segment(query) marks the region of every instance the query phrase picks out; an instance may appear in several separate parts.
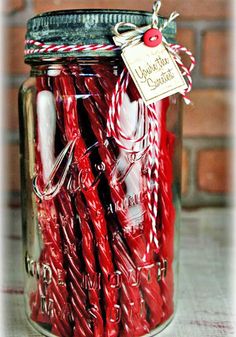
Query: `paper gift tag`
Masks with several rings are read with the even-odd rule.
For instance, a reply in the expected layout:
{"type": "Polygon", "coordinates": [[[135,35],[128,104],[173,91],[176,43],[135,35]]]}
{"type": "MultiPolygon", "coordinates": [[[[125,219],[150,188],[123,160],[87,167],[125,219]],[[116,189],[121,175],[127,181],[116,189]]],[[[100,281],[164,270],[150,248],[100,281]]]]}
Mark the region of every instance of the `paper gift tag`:
{"type": "Polygon", "coordinates": [[[129,46],[124,49],[122,53],[122,57],[129,72],[140,93],[141,96],[146,105],[156,102],[175,93],[184,91],[187,87],[185,80],[181,72],[172,55],[168,51],[162,43],[156,47],[152,48],[147,46],[143,43],[133,46],[129,46]]]}

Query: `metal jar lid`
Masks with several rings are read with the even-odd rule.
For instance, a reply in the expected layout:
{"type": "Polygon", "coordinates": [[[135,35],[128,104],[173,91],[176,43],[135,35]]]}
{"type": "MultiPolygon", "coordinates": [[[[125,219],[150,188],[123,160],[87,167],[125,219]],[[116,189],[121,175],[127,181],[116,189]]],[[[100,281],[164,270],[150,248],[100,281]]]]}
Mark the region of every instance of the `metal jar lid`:
{"type": "MultiPolygon", "coordinates": [[[[64,44],[71,45],[78,44],[82,45],[95,44],[113,44],[112,34],[112,30],[115,25],[120,22],[127,22],[132,23],[138,26],[142,26],[149,25],[152,21],[152,13],[143,11],[116,10],[86,9],[84,10],[71,10],[48,12],[35,16],[28,21],[27,26],[26,40],[32,40],[39,41],[46,44],[64,44]]],[[[41,59],[57,57],[77,57],[112,56],[116,56],[118,52],[112,51],[88,51],[78,52],[74,51],[67,53],[53,52],[29,54],[25,56],[25,62],[30,63],[41,59]]],[[[175,22],[171,22],[165,29],[163,33],[168,42],[174,42],[176,31],[176,26],[175,22]]],[[[166,19],[160,16],[158,24],[162,24],[166,19]]],[[[26,44],[26,49],[30,47],[26,44]]]]}

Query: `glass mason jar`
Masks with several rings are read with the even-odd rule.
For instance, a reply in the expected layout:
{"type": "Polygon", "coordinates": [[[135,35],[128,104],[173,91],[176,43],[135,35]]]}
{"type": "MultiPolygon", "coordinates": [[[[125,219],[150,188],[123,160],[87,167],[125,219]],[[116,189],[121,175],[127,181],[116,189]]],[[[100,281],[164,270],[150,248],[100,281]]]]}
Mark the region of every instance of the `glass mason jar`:
{"type": "MultiPolygon", "coordinates": [[[[148,173],[147,154],[149,148],[148,137],[134,144],[128,153],[111,137],[107,137],[107,118],[112,95],[119,75],[125,67],[118,51],[46,51],[42,49],[38,52],[25,54],[25,62],[31,65],[30,77],[23,83],[19,94],[22,195],[22,211],[25,263],[25,300],[27,317],[36,329],[47,336],[76,337],[102,336],[117,337],[153,336],[166,327],[174,315],[177,262],[177,244],[180,209],[181,153],[181,121],[177,95],[162,100],[155,105],[160,114],[160,145],[158,161],[158,211],[155,224],[159,247],[158,252],[153,244],[147,250],[150,234],[150,219],[148,207],[147,177],[148,173]]],[[[46,13],[35,17],[28,22],[27,40],[35,40],[48,44],[67,45],[112,44],[111,28],[120,21],[133,23],[139,26],[150,25],[151,13],[134,11],[96,10],[75,10],[46,13]]],[[[121,127],[126,135],[134,134],[136,138],[147,131],[147,109],[131,80],[121,106],[121,127]]],[[[176,27],[173,22],[163,31],[168,42],[174,42],[176,27]]],[[[160,18],[159,23],[166,19],[160,18]]]]}

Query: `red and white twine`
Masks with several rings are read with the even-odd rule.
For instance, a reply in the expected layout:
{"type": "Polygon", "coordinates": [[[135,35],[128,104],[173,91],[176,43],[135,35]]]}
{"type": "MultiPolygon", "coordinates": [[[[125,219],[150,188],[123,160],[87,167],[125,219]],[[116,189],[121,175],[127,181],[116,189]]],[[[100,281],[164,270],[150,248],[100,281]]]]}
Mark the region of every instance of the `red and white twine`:
{"type": "MultiPolygon", "coordinates": [[[[128,135],[123,132],[121,125],[121,112],[124,96],[130,81],[130,75],[125,67],[120,75],[113,92],[107,120],[107,137],[113,137],[119,146],[124,150],[130,153],[135,153],[135,145],[147,139],[148,141],[148,147],[147,151],[148,155],[147,186],[148,209],[151,221],[151,228],[147,245],[147,254],[149,254],[153,241],[158,252],[159,246],[157,234],[156,223],[158,208],[158,196],[159,184],[158,180],[159,166],[160,134],[160,117],[161,111],[158,107],[158,103],[149,105],[145,110],[148,120],[148,132],[137,138],[135,135],[128,135]],[[126,146],[128,142],[131,146],[126,146]]],[[[116,51],[122,49],[114,45],[93,44],[87,45],[59,45],[53,44],[49,45],[35,40],[25,40],[26,47],[25,51],[25,55],[57,52],[58,53],[64,53],[90,51],[116,51]]],[[[192,82],[191,73],[196,63],[192,53],[186,48],[178,44],[171,44],[165,43],[166,47],[173,56],[187,82],[187,89],[181,93],[186,104],[191,102],[187,96],[192,88],[192,82]],[[180,56],[181,53],[188,55],[190,60],[190,64],[187,68],[183,63],[180,56]]]]}
{"type": "Polygon", "coordinates": [[[178,64],[182,71],[182,75],[186,77],[188,86],[186,90],[182,93],[181,93],[186,104],[190,104],[191,102],[187,95],[192,89],[192,84],[193,86],[191,74],[196,64],[196,61],[192,53],[185,47],[181,45],[177,44],[171,44],[167,47],[172,53],[173,51],[173,56],[177,64],[178,64]],[[184,53],[189,57],[190,61],[190,66],[186,67],[179,56],[180,53],[184,53]]]}
{"type": "MultiPolygon", "coordinates": [[[[144,134],[141,138],[136,139],[125,135],[120,126],[120,117],[123,98],[129,83],[130,76],[125,68],[121,74],[117,82],[112,96],[107,123],[107,135],[114,138],[120,147],[128,152],[133,152],[134,144],[144,140],[147,136],[149,145],[148,152],[147,188],[148,208],[152,226],[147,245],[147,255],[150,251],[151,246],[154,241],[157,252],[159,250],[159,246],[157,234],[156,223],[158,210],[159,170],[160,131],[160,109],[158,109],[158,103],[149,105],[146,109],[149,123],[148,130],[148,134],[144,134]],[[122,143],[122,138],[129,141],[132,146],[128,147],[122,143]]],[[[186,104],[191,102],[187,95],[192,90],[192,82],[191,73],[196,63],[192,53],[186,48],[180,45],[170,44],[168,48],[174,56],[175,60],[179,66],[184,77],[186,78],[188,86],[186,90],[181,93],[186,104]],[[190,66],[186,67],[181,60],[178,53],[184,53],[188,55],[190,59],[190,66]]]]}
{"type": "Polygon", "coordinates": [[[72,45],[68,45],[64,44],[60,45],[54,44],[49,45],[38,41],[32,40],[25,40],[25,45],[27,46],[36,47],[38,48],[26,48],[24,54],[27,55],[41,53],[50,53],[54,52],[61,53],[68,53],[76,51],[78,52],[89,51],[100,51],[98,50],[107,51],[115,51],[120,50],[120,48],[114,45],[100,44],[80,45],[81,44],[72,45]]]}
{"type": "Polygon", "coordinates": [[[158,110],[158,103],[149,105],[146,109],[148,120],[148,133],[144,134],[140,137],[135,139],[131,136],[127,136],[122,130],[120,123],[120,118],[123,100],[123,98],[129,83],[130,77],[126,69],[124,69],[121,74],[116,84],[112,97],[107,122],[107,136],[115,139],[117,144],[124,150],[128,152],[135,153],[134,149],[136,144],[141,142],[148,137],[148,149],[147,156],[148,154],[147,167],[147,188],[148,208],[151,221],[151,228],[147,245],[147,254],[151,253],[150,252],[152,242],[154,242],[157,252],[159,249],[159,245],[157,237],[156,223],[158,208],[158,185],[159,159],[160,137],[160,117],[161,109],[158,110]],[[130,148],[123,144],[121,139],[124,139],[127,145],[127,141],[131,142],[130,148]],[[152,179],[152,174],[153,176],[153,182],[152,179]]]}

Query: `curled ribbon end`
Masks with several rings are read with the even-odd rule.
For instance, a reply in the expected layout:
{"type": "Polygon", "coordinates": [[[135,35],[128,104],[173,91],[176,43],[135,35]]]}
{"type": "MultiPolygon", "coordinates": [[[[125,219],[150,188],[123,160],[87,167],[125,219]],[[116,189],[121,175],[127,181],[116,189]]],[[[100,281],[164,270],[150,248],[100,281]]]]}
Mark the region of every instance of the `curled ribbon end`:
{"type": "Polygon", "coordinates": [[[183,97],[183,99],[186,105],[192,105],[192,101],[187,97],[183,97]]]}

